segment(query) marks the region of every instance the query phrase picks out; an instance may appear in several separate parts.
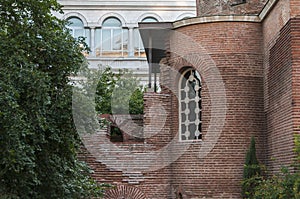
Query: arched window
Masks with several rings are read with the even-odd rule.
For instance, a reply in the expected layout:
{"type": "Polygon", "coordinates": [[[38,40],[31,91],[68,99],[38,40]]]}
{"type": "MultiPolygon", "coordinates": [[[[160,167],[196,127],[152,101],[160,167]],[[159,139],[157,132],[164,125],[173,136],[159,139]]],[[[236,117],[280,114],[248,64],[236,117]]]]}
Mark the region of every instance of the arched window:
{"type": "Polygon", "coordinates": [[[183,72],[180,79],[179,84],[179,141],[198,140],[202,140],[202,135],[201,130],[202,132],[201,111],[202,113],[201,106],[201,78],[198,72],[195,69],[189,68],[183,72]]]}
{"type": "Polygon", "coordinates": [[[122,26],[122,25],[119,19],[118,19],[114,17],[109,17],[111,18],[107,18],[103,23],[102,26],[105,27],[109,27],[109,28],[113,27],[117,27],[121,28],[122,26]]]}
{"type": "MultiPolygon", "coordinates": [[[[144,57],[146,56],[144,48],[140,34],[138,29],[134,29],[134,56],[139,57],[144,57]]],[[[158,22],[158,20],[156,18],[152,17],[148,17],[144,18],[141,22],[158,22]]]]}
{"type": "Polygon", "coordinates": [[[158,22],[158,20],[156,18],[152,17],[147,17],[143,19],[142,22],[158,22]]]}
{"type": "Polygon", "coordinates": [[[85,42],[89,45],[90,39],[90,33],[89,29],[84,28],[84,24],[83,23],[79,18],[75,17],[72,17],[68,19],[69,24],[67,28],[70,30],[71,35],[75,38],[84,37],[86,38],[85,42]]]}
{"type": "MultiPolygon", "coordinates": [[[[96,50],[96,55],[101,56],[112,57],[127,56],[128,54],[128,29],[126,29],[122,28],[122,24],[120,20],[115,17],[109,17],[103,22],[101,32],[100,30],[100,41],[97,45],[96,50]]],[[[96,32],[96,34],[99,34],[99,32],[96,32]]]]}

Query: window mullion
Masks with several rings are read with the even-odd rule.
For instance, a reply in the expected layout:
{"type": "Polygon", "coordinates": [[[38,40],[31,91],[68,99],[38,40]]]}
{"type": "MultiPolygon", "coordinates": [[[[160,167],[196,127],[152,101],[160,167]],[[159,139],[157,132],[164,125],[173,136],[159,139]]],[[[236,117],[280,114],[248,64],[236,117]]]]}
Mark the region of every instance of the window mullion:
{"type": "Polygon", "coordinates": [[[111,45],[110,46],[110,50],[113,51],[113,39],[114,41],[113,33],[114,29],[111,29],[110,32],[111,36],[110,41],[111,45]]]}

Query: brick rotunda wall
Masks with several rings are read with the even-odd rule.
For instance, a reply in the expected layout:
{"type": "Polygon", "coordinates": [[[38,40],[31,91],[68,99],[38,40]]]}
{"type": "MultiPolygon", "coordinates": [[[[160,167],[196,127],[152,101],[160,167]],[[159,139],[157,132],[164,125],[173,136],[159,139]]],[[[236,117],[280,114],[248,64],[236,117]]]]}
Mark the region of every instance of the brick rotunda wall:
{"type": "Polygon", "coordinates": [[[262,9],[267,1],[268,0],[197,0],[197,14],[198,16],[219,15],[237,15],[254,14],[258,14],[262,9]]]}
{"type": "MultiPolygon", "coordinates": [[[[257,143],[257,152],[259,160],[264,164],[265,156],[265,121],[263,97],[263,67],[262,44],[262,31],[260,23],[244,22],[218,22],[199,24],[181,27],[175,30],[180,34],[175,33],[170,44],[170,56],[168,60],[169,65],[175,70],[180,72],[184,67],[189,66],[200,69],[199,72],[201,76],[203,86],[202,97],[202,102],[203,142],[193,142],[187,151],[176,161],[170,167],[172,175],[171,183],[175,190],[179,190],[184,197],[183,198],[203,197],[210,198],[240,198],[241,188],[240,183],[242,179],[243,168],[246,152],[249,146],[251,136],[255,136],[257,143]],[[214,108],[212,102],[216,100],[210,97],[222,96],[222,93],[211,95],[213,85],[217,78],[214,79],[214,73],[218,71],[225,87],[226,103],[226,108],[212,118],[214,108]],[[223,114],[222,111],[226,112],[224,125],[215,144],[206,155],[202,156],[201,151],[206,151],[200,147],[205,147],[211,134],[215,134],[212,122],[222,121],[218,117],[223,114]],[[207,63],[215,64],[216,68],[210,69],[207,63]]],[[[174,91],[178,82],[177,74],[167,69],[162,68],[162,73],[168,73],[168,75],[162,74],[161,77],[173,75],[165,85],[174,91]]],[[[173,125],[178,126],[178,116],[176,94],[173,94],[172,107],[176,107],[173,112],[173,125]]]]}

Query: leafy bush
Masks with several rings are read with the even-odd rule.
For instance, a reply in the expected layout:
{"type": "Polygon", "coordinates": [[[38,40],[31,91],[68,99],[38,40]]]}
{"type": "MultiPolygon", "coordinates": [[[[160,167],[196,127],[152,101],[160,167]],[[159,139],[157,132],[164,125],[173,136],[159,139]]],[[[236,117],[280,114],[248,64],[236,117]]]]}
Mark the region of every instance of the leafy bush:
{"type": "Polygon", "coordinates": [[[143,114],[143,94],[144,90],[142,88],[139,84],[139,80],[133,76],[132,72],[125,70],[119,70],[118,74],[113,73],[111,67],[106,67],[103,71],[100,77],[96,90],[96,109],[99,113],[104,114],[143,114]]]}
{"type": "MultiPolygon", "coordinates": [[[[247,175],[249,177],[245,179],[244,178],[243,182],[243,197],[253,199],[300,199],[300,140],[300,136],[295,134],[295,151],[297,155],[294,164],[290,167],[295,169],[291,172],[286,166],[282,168],[280,173],[268,178],[265,178],[259,175],[247,175]]],[[[252,174],[255,173],[251,171],[252,174]]]]}
{"type": "Polygon", "coordinates": [[[0,93],[0,198],[20,198],[24,199],[35,198],[89,198],[102,195],[102,187],[97,185],[89,176],[90,171],[85,164],[77,160],[77,154],[80,144],[79,136],[75,128],[72,115],[72,88],[69,77],[76,74],[78,70],[85,60],[81,43],[73,38],[65,27],[66,22],[55,17],[52,12],[61,12],[61,6],[54,0],[45,0],[41,1],[31,0],[2,0],[0,6],[0,93]]]}
{"type": "Polygon", "coordinates": [[[267,199],[297,199],[300,197],[299,192],[299,173],[295,173],[293,174],[289,172],[287,168],[283,168],[280,174],[272,176],[271,178],[262,180],[259,183],[257,187],[255,187],[253,198],[258,199],[266,198],[267,199]]]}
{"type": "Polygon", "coordinates": [[[295,135],[295,151],[297,155],[296,158],[295,162],[292,166],[296,170],[292,172],[286,167],[282,168],[280,173],[271,177],[272,178],[265,179],[261,181],[260,182],[257,187],[255,187],[254,193],[254,197],[252,198],[259,199],[263,198],[274,199],[299,199],[300,197],[300,169],[299,171],[300,166],[299,162],[300,158],[300,137],[299,135],[295,135]]]}
{"type": "Polygon", "coordinates": [[[96,110],[98,114],[143,114],[143,95],[144,91],[143,87],[139,84],[139,80],[133,75],[131,71],[125,70],[121,70],[117,73],[113,72],[111,67],[108,66],[104,68],[101,66],[96,70],[92,70],[85,68],[81,71],[82,75],[87,78],[79,83],[84,87],[80,89],[83,90],[86,96],[90,98],[95,104],[96,110]]]}
{"type": "Polygon", "coordinates": [[[258,184],[258,183],[261,179],[260,174],[261,176],[261,166],[260,166],[256,156],[256,153],[255,140],[253,136],[251,139],[251,142],[249,150],[247,152],[245,161],[243,177],[244,179],[242,183],[242,194],[244,198],[251,198],[253,195],[253,191],[258,184]]]}

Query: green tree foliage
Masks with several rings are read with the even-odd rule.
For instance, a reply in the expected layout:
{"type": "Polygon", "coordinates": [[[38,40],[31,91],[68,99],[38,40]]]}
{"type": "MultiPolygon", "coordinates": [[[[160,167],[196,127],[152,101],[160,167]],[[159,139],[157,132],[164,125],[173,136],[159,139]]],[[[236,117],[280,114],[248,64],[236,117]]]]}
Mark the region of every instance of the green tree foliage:
{"type": "Polygon", "coordinates": [[[295,171],[291,171],[286,167],[282,168],[280,173],[272,176],[272,177],[261,180],[259,182],[258,186],[256,186],[253,194],[253,198],[258,199],[264,198],[271,199],[299,199],[300,197],[300,161],[299,163],[300,157],[300,137],[299,135],[295,135],[295,148],[296,156],[295,163],[290,167],[295,169],[293,170],[295,171]]]}
{"type": "Polygon", "coordinates": [[[97,112],[101,114],[143,114],[143,93],[144,91],[140,85],[139,87],[139,82],[137,78],[130,72],[126,70],[120,70],[118,74],[113,73],[110,67],[107,67],[101,72],[98,84],[97,84],[95,100],[97,112]]]}
{"type": "Polygon", "coordinates": [[[98,79],[96,79],[97,84],[96,87],[95,104],[96,102],[96,111],[100,114],[112,114],[112,109],[111,105],[112,101],[112,96],[117,83],[119,80],[121,76],[121,71],[117,74],[114,73],[110,67],[105,67],[105,69],[99,69],[99,73],[97,75],[98,79]]]}
{"type": "MultiPolygon", "coordinates": [[[[270,177],[263,177],[259,175],[253,175],[254,176],[248,175],[249,178],[243,179],[243,190],[244,198],[257,199],[299,199],[300,197],[300,140],[300,136],[295,134],[295,150],[296,154],[295,163],[289,167],[294,169],[291,170],[286,167],[282,167],[281,172],[270,177]]],[[[252,174],[254,173],[251,171],[252,174]]]]}
{"type": "Polygon", "coordinates": [[[135,89],[132,94],[129,101],[129,113],[132,114],[143,114],[144,106],[144,102],[143,98],[144,90],[140,87],[136,89],[135,89]]]}
{"type": "Polygon", "coordinates": [[[80,133],[93,133],[99,128],[106,126],[110,122],[103,118],[101,118],[99,123],[99,114],[143,114],[143,97],[144,89],[140,86],[137,78],[130,72],[126,70],[121,70],[117,73],[114,73],[110,67],[105,67],[101,66],[97,69],[89,69],[85,64],[80,70],[78,76],[82,78],[74,89],[73,100],[73,104],[74,118],[77,129],[80,133]]]}
{"type": "Polygon", "coordinates": [[[261,169],[258,161],[256,156],[256,152],[255,141],[254,137],[251,138],[251,143],[248,151],[247,151],[244,168],[243,177],[244,179],[242,183],[242,194],[244,198],[252,198],[253,191],[255,187],[256,185],[257,187],[257,182],[261,177],[261,169]]]}
{"type": "Polygon", "coordinates": [[[256,175],[260,175],[261,170],[259,164],[258,159],[257,161],[256,152],[255,139],[253,136],[251,139],[251,143],[248,151],[247,152],[245,161],[243,177],[247,179],[248,178],[250,178],[256,175]]]}
{"type": "Polygon", "coordinates": [[[72,114],[72,87],[68,78],[75,74],[85,59],[78,41],[74,40],[65,28],[66,23],[53,16],[52,12],[61,12],[61,6],[54,0],[0,0],[0,123],[0,198],[85,198],[96,195],[100,195],[102,190],[89,176],[88,166],[77,160],[76,155],[80,140],[73,123],[72,114]]]}

